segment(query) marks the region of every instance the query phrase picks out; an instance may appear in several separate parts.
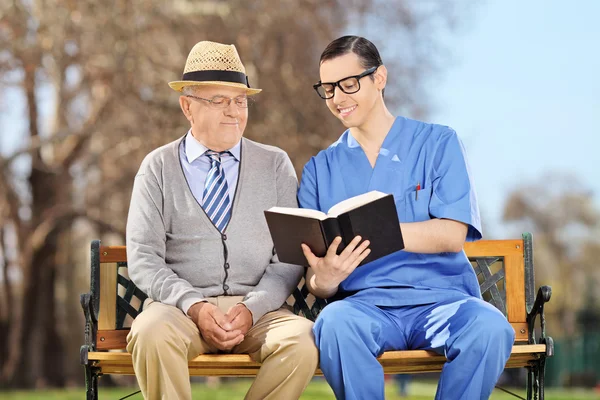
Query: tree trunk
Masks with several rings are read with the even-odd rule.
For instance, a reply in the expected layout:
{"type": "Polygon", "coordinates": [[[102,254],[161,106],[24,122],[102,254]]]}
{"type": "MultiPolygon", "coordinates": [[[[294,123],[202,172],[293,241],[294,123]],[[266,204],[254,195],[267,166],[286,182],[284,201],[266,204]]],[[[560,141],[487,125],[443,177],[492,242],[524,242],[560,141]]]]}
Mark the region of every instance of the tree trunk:
{"type": "Polygon", "coordinates": [[[7,257],[4,236],[4,227],[0,225],[0,249],[1,253],[0,262],[0,269],[2,272],[2,283],[0,293],[0,372],[2,367],[8,358],[9,344],[9,328],[11,325],[11,319],[14,314],[12,306],[13,302],[11,282],[8,273],[9,263],[7,257]]]}
{"type": "Polygon", "coordinates": [[[56,301],[58,305],[58,312],[57,327],[63,340],[64,350],[63,356],[64,362],[64,377],[67,388],[82,384],[82,366],[78,363],[80,345],[84,343],[84,336],[83,332],[84,322],[83,314],[78,300],[81,293],[89,290],[89,270],[85,267],[87,258],[78,262],[76,254],[81,249],[72,226],[66,231],[62,233],[59,248],[59,256],[56,261],[59,266],[59,274],[57,278],[59,295],[56,301]],[[82,290],[82,281],[87,282],[82,290]]]}
{"type": "MultiPolygon", "coordinates": [[[[56,305],[56,285],[57,269],[56,256],[59,250],[59,240],[61,232],[65,228],[59,220],[56,226],[50,230],[43,243],[38,249],[33,249],[24,277],[24,289],[22,295],[22,328],[20,344],[20,357],[12,378],[12,387],[31,387],[62,386],[64,382],[64,363],[63,344],[57,328],[56,305]]],[[[63,203],[64,197],[68,197],[67,185],[62,177],[34,166],[30,177],[30,181],[33,197],[32,201],[33,221],[40,223],[44,218],[48,218],[53,206],[63,203]]]]}

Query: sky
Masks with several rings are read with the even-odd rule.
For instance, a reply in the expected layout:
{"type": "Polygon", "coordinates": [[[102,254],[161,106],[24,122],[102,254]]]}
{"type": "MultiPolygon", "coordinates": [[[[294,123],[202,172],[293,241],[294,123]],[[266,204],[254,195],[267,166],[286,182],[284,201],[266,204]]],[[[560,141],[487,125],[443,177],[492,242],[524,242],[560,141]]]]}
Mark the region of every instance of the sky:
{"type": "MultiPolygon", "coordinates": [[[[486,237],[500,238],[515,235],[501,220],[503,206],[508,194],[523,185],[541,182],[553,185],[551,181],[543,182],[547,173],[558,172],[572,174],[585,190],[590,190],[600,210],[600,163],[597,153],[600,149],[600,14],[600,0],[529,0],[479,0],[459,24],[458,31],[442,39],[451,60],[444,65],[430,90],[435,110],[427,120],[453,127],[464,142],[476,186],[486,237]]],[[[6,100],[0,107],[0,126],[7,124],[25,130],[25,121],[14,116],[25,114],[24,105],[6,100]]],[[[21,141],[0,134],[0,152],[8,154],[24,145],[21,141]]]]}
{"type": "Polygon", "coordinates": [[[600,0],[547,1],[487,0],[473,11],[459,32],[446,41],[452,60],[449,66],[445,67],[431,92],[435,110],[429,121],[452,126],[464,142],[475,183],[484,225],[498,238],[514,235],[501,221],[503,204],[509,193],[523,184],[542,183],[552,185],[552,181],[543,182],[546,174],[552,172],[572,174],[585,190],[590,190],[600,208],[600,45],[600,0]]]}

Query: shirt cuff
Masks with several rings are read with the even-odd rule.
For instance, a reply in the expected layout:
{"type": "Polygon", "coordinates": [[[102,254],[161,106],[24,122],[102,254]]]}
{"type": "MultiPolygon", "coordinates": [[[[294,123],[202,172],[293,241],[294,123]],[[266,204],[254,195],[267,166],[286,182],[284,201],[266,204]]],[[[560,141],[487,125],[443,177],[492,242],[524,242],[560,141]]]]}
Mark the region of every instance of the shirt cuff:
{"type": "Polygon", "coordinates": [[[268,312],[273,311],[269,303],[263,299],[262,299],[257,296],[253,296],[243,300],[241,303],[245,305],[252,314],[253,321],[253,325],[256,324],[259,319],[268,312]]]}
{"type": "Polygon", "coordinates": [[[207,302],[207,300],[198,294],[192,293],[193,294],[188,294],[184,296],[179,300],[178,304],[178,308],[179,308],[183,311],[185,315],[189,317],[188,312],[189,308],[193,305],[199,302],[207,302]]]}

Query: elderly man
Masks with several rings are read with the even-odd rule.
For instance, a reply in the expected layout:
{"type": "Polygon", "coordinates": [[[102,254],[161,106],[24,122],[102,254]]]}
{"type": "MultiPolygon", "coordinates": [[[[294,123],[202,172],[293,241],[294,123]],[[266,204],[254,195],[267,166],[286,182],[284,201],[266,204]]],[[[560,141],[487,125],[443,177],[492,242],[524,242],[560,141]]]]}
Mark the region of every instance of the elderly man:
{"type": "Polygon", "coordinates": [[[234,46],[204,41],[195,45],[188,56],[182,80],[169,83],[170,87],[181,93],[179,105],[192,127],[183,137],[152,152],[145,158],[135,179],[127,226],[127,248],[131,280],[150,297],[143,312],[134,320],[126,349],[132,354],[135,373],[144,397],[148,399],[191,399],[188,361],[200,354],[224,352],[250,354],[253,360],[262,363],[258,376],[247,393],[246,399],[290,399],[299,397],[315,372],[318,358],[310,320],[294,315],[284,304],[302,277],[303,267],[278,262],[263,212],[273,206],[296,207],[297,180],[291,162],[285,152],[277,148],[256,143],[242,137],[247,122],[250,97],[261,90],[250,88],[244,67],[234,46]]]}

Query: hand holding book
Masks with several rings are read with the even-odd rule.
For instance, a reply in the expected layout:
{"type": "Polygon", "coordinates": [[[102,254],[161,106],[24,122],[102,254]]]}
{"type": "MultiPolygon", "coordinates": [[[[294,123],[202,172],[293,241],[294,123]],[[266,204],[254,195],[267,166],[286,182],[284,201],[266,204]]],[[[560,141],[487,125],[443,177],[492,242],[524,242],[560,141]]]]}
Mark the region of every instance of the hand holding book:
{"type": "Polygon", "coordinates": [[[339,255],[337,254],[338,248],[342,241],[341,237],[337,236],[327,250],[325,257],[316,257],[306,244],[302,244],[302,250],[313,272],[316,286],[326,291],[336,290],[340,283],[348,277],[369,254],[371,251],[368,247],[370,243],[367,239],[361,243],[362,238],[358,235],[349,243],[339,255]]]}
{"type": "Polygon", "coordinates": [[[265,211],[266,218],[278,257],[281,262],[308,266],[301,244],[307,245],[315,256],[321,258],[325,257],[333,242],[336,237],[341,237],[341,242],[336,247],[338,255],[358,236],[370,241],[370,253],[360,261],[359,265],[372,261],[403,249],[404,245],[396,208],[393,195],[372,191],[345,200],[331,207],[327,214],[316,210],[274,207],[265,211]]]}

